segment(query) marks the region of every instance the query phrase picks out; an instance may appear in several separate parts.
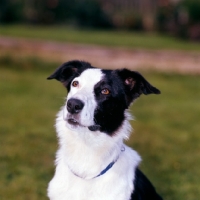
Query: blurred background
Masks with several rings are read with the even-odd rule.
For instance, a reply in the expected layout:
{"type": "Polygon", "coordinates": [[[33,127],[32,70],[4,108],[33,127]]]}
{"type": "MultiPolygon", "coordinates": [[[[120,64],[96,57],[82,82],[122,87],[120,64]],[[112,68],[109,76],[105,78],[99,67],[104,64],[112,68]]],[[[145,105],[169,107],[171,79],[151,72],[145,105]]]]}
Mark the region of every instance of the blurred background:
{"type": "Polygon", "coordinates": [[[115,69],[124,67],[141,72],[150,83],[161,90],[161,95],[142,96],[129,108],[135,119],[131,122],[134,130],[127,144],[139,152],[143,159],[140,167],[153,183],[165,200],[197,200],[200,195],[200,133],[199,135],[200,125],[199,121],[200,111],[200,0],[76,0],[72,1],[66,0],[0,0],[0,172],[0,200],[27,200],[46,199],[46,188],[54,173],[54,159],[57,146],[57,140],[54,128],[55,116],[59,109],[63,104],[68,91],[58,82],[45,80],[63,62],[74,59],[85,60],[97,67],[115,69]]]}
{"type": "Polygon", "coordinates": [[[196,0],[152,0],[148,1],[142,0],[98,0],[76,0],[72,2],[67,0],[47,0],[43,1],[37,0],[30,0],[26,1],[22,0],[1,0],[0,15],[0,22],[3,24],[20,23],[44,25],[55,25],[55,24],[86,28],[111,29],[122,29],[138,31],[156,31],[173,35],[183,38],[194,40],[200,40],[200,1],[196,0]]]}

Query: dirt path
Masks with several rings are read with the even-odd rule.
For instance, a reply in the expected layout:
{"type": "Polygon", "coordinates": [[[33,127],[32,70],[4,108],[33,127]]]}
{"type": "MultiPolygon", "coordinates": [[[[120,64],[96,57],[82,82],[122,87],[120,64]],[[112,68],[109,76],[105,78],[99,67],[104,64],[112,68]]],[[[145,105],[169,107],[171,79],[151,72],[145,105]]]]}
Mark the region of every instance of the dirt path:
{"type": "Polygon", "coordinates": [[[30,56],[37,56],[48,60],[52,60],[57,61],[61,63],[69,60],[76,59],[83,60],[87,61],[91,63],[95,66],[105,68],[122,68],[124,67],[134,69],[149,69],[165,71],[174,71],[184,73],[200,74],[200,52],[186,52],[182,51],[158,50],[133,50],[122,48],[111,48],[99,46],[91,45],[75,44],[55,42],[35,40],[13,38],[7,37],[0,37],[0,56],[10,53],[17,57],[30,56]]]}

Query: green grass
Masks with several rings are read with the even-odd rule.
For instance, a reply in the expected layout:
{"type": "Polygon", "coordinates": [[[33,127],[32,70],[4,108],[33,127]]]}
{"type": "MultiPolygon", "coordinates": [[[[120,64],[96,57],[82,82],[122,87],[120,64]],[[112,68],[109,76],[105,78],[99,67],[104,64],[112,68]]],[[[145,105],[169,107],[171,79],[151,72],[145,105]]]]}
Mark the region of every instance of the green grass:
{"type": "Polygon", "coordinates": [[[191,50],[200,51],[200,43],[192,43],[188,41],[179,40],[179,39],[167,36],[157,34],[149,33],[140,33],[121,31],[106,31],[84,30],[80,30],[63,27],[56,26],[50,27],[28,26],[16,25],[4,26],[0,25],[0,35],[5,36],[11,36],[18,37],[39,39],[48,40],[53,40],[61,42],[67,42],[76,43],[89,44],[104,45],[114,47],[126,47],[130,48],[155,49],[157,50],[162,49],[191,50]]]}
{"type": "MultiPolygon", "coordinates": [[[[55,153],[57,146],[57,142],[53,125],[56,114],[60,107],[63,103],[66,92],[60,83],[56,81],[47,81],[46,77],[57,67],[57,63],[49,63],[33,58],[25,58],[21,61],[8,56],[0,58],[0,97],[1,112],[0,119],[0,134],[1,138],[0,143],[0,200],[45,200],[47,184],[53,175],[54,169],[53,162],[55,153]]],[[[134,103],[131,109],[136,119],[132,123],[135,132],[127,143],[139,152],[143,159],[141,167],[145,174],[149,177],[165,200],[195,200],[199,199],[200,193],[200,166],[200,136],[199,132],[200,128],[199,118],[200,108],[200,80],[198,76],[171,74],[167,74],[143,71],[143,74],[150,82],[162,91],[162,95],[155,95],[143,96],[134,103]]]]}

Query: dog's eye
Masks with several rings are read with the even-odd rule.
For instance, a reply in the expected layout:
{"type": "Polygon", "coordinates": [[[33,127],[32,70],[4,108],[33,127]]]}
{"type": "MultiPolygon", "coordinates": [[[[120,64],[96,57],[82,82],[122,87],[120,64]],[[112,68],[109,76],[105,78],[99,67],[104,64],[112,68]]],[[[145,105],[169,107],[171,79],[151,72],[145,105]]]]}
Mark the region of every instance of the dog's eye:
{"type": "Polygon", "coordinates": [[[72,84],[73,87],[77,87],[79,84],[79,82],[77,81],[73,81],[72,84]]]}
{"type": "Polygon", "coordinates": [[[100,92],[105,95],[111,94],[110,93],[110,91],[106,88],[105,88],[100,92]]]}

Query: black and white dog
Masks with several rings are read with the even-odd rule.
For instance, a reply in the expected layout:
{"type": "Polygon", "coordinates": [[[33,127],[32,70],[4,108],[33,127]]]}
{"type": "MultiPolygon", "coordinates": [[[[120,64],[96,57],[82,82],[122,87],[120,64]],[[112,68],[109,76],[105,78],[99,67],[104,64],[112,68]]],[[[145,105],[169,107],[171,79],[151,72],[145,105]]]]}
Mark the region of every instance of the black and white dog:
{"type": "Polygon", "coordinates": [[[161,92],[145,80],[144,77],[137,72],[126,69],[116,70],[104,70],[93,67],[89,63],[75,60],[65,63],[54,72],[48,79],[56,79],[61,82],[67,88],[68,92],[66,103],[58,114],[56,122],[56,129],[59,140],[59,149],[56,156],[56,172],[48,187],[48,195],[51,200],[162,200],[162,198],[158,195],[150,182],[138,168],[141,159],[137,152],[133,150],[124,144],[123,140],[128,138],[131,132],[131,127],[129,121],[131,118],[128,109],[131,103],[142,94],[158,94],[161,92]]]}

